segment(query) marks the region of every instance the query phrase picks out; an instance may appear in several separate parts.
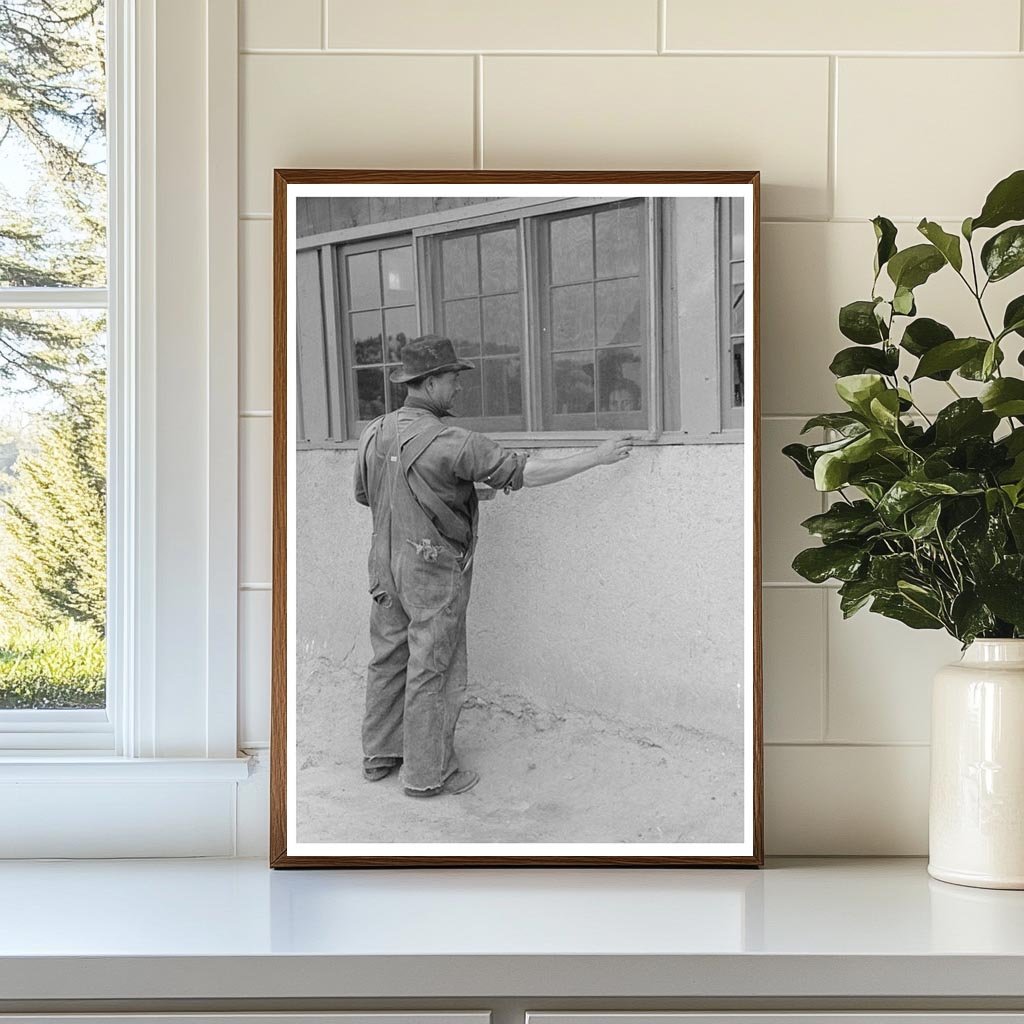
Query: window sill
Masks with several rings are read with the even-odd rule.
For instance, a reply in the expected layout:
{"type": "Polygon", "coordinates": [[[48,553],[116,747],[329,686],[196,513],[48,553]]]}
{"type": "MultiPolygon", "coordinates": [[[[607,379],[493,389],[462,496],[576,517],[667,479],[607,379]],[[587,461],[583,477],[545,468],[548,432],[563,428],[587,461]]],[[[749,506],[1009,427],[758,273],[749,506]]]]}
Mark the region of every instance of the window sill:
{"type": "MultiPolygon", "coordinates": [[[[625,431],[560,433],[533,434],[483,431],[492,439],[508,447],[523,449],[570,448],[594,448],[609,438],[617,436],[625,431]]],[[[694,434],[678,431],[667,432],[654,436],[646,432],[634,431],[637,447],[650,447],[683,445],[744,444],[744,430],[736,429],[712,434],[694,434]]],[[[358,439],[352,439],[347,441],[315,443],[297,443],[297,450],[358,450],[358,439]]],[[[453,425],[459,426],[457,419],[453,425]]]]}
{"type": "Polygon", "coordinates": [[[70,751],[65,753],[19,753],[0,755],[0,783],[43,782],[159,782],[241,782],[249,777],[251,759],[247,757],[227,758],[129,758],[106,755],[83,755],[81,751],[70,751]]]}

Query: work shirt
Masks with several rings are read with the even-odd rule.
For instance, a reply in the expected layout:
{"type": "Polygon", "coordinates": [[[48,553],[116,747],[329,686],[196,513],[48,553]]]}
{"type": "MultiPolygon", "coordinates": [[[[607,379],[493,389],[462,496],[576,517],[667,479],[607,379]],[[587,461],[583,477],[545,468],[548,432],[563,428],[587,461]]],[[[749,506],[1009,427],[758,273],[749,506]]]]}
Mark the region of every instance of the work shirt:
{"type": "MultiPolygon", "coordinates": [[[[474,483],[480,482],[496,490],[513,491],[523,487],[523,473],[527,454],[506,449],[486,435],[454,425],[446,425],[416,461],[416,470],[437,497],[463,521],[472,534],[475,528],[477,500],[474,483]]],[[[399,433],[403,438],[415,433],[416,421],[422,417],[435,415],[428,402],[409,395],[404,406],[397,412],[399,433]]],[[[367,468],[362,459],[357,461],[354,484],[356,501],[364,505],[370,505],[367,487],[367,468]]],[[[386,454],[380,446],[378,431],[377,445],[370,445],[365,458],[385,459],[386,454]]]]}

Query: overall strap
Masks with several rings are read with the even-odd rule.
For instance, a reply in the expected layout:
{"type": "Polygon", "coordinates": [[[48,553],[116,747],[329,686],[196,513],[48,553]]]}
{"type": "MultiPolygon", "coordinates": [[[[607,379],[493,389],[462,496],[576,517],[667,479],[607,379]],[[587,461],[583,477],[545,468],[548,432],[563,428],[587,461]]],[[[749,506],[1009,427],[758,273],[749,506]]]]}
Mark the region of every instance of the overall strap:
{"type": "Polygon", "coordinates": [[[401,464],[411,491],[422,509],[434,518],[442,534],[465,549],[469,548],[472,536],[471,528],[433,491],[415,468],[415,462],[445,429],[445,425],[432,417],[428,420],[420,430],[405,441],[399,441],[401,464]]]}

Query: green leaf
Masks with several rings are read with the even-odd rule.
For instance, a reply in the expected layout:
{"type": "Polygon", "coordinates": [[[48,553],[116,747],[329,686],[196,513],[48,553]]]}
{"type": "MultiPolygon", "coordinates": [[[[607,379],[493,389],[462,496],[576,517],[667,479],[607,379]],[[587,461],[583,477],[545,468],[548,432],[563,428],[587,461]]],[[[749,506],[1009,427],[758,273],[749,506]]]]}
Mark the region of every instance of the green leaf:
{"type": "Polygon", "coordinates": [[[1004,312],[1003,321],[1004,333],[1008,333],[1012,330],[1019,335],[1024,336],[1024,294],[1010,301],[1007,306],[1004,312]]]}
{"type": "Polygon", "coordinates": [[[895,241],[897,234],[897,229],[893,223],[883,216],[879,215],[871,220],[875,233],[877,243],[874,264],[874,270],[876,278],[885,264],[897,251],[895,241]]]}
{"type": "Polygon", "coordinates": [[[879,589],[875,583],[869,580],[856,580],[843,583],[838,591],[840,598],[840,607],[845,620],[862,608],[870,598],[879,593],[879,589]]]}
{"type": "Polygon", "coordinates": [[[943,267],[946,261],[942,254],[931,244],[919,244],[899,251],[888,261],[887,268],[888,275],[896,286],[912,290],[925,282],[933,274],[943,267]]]}
{"type": "Polygon", "coordinates": [[[977,594],[997,617],[1019,628],[1024,629],[1024,586],[1019,578],[1013,578],[1000,574],[977,584],[977,594]]]}
{"type": "Polygon", "coordinates": [[[991,413],[987,413],[979,400],[975,398],[963,398],[953,402],[941,410],[934,420],[935,436],[940,445],[951,445],[971,437],[990,437],[998,424],[998,417],[991,413]]]}
{"type": "Polygon", "coordinates": [[[910,514],[910,520],[914,524],[912,529],[908,531],[908,535],[916,540],[922,540],[934,533],[939,521],[939,517],[942,513],[942,503],[938,501],[928,501],[914,509],[910,514]]]}
{"type": "MultiPolygon", "coordinates": [[[[884,436],[870,433],[863,433],[842,450],[844,461],[851,466],[868,459],[876,452],[885,446],[888,442],[884,436]]],[[[895,392],[886,392],[890,394],[895,392]]]]}
{"type": "Polygon", "coordinates": [[[895,313],[905,316],[915,316],[916,310],[913,291],[903,286],[899,286],[895,291],[892,303],[892,308],[895,313]]]}
{"type": "Polygon", "coordinates": [[[996,366],[999,365],[1001,352],[997,341],[993,341],[987,347],[983,357],[981,370],[982,378],[986,380],[990,379],[996,366]]]}
{"type": "Polygon", "coordinates": [[[957,369],[974,356],[982,357],[987,347],[987,343],[978,338],[956,338],[949,341],[945,341],[924,353],[913,376],[913,380],[924,378],[942,379],[939,374],[957,369]]]}
{"type": "Polygon", "coordinates": [[[922,316],[906,326],[900,343],[902,347],[913,355],[920,358],[928,351],[947,341],[954,339],[955,335],[948,327],[932,319],[922,316]]]}
{"type": "Polygon", "coordinates": [[[782,454],[791,460],[805,477],[813,478],[814,474],[813,462],[810,456],[810,451],[809,446],[797,443],[792,443],[787,445],[781,450],[782,454]]]}
{"type": "Polygon", "coordinates": [[[995,625],[994,615],[974,592],[964,592],[957,595],[951,606],[950,615],[956,630],[956,636],[961,642],[968,643],[974,639],[994,629],[995,625]]]}
{"type": "Polygon", "coordinates": [[[962,268],[962,256],[960,246],[960,239],[956,236],[948,233],[937,223],[922,219],[918,226],[918,230],[929,240],[942,255],[947,262],[959,272],[962,268]]]}
{"type": "Polygon", "coordinates": [[[909,479],[902,479],[893,484],[882,498],[877,507],[877,512],[888,525],[897,525],[900,517],[921,503],[937,496],[958,493],[956,487],[949,484],[930,481],[916,481],[909,479]]]}
{"type": "Polygon", "coordinates": [[[921,610],[910,603],[902,596],[880,595],[873,600],[871,610],[886,617],[897,620],[914,629],[935,629],[944,628],[941,620],[936,617],[921,610]]]}
{"type": "Polygon", "coordinates": [[[824,428],[836,430],[845,433],[856,428],[855,432],[860,433],[866,426],[861,419],[848,413],[828,413],[818,415],[808,420],[804,425],[801,431],[801,435],[815,428],[824,428]]]}
{"type": "Polygon", "coordinates": [[[793,559],[792,568],[802,577],[816,583],[820,583],[830,578],[849,580],[855,579],[867,558],[859,545],[847,542],[840,542],[803,550],[793,559]]]}
{"type": "Polygon", "coordinates": [[[868,578],[878,587],[895,590],[900,579],[908,573],[913,563],[913,556],[907,553],[893,553],[895,554],[877,555],[872,558],[869,565],[868,578]]]}
{"type": "Polygon", "coordinates": [[[881,349],[861,347],[851,347],[840,350],[833,359],[829,367],[830,371],[837,377],[842,377],[862,373],[869,370],[874,370],[891,376],[897,371],[899,363],[899,350],[894,346],[886,346],[881,349]]]}
{"type": "Polygon", "coordinates": [[[876,374],[857,374],[839,378],[835,384],[838,395],[857,412],[865,414],[872,399],[887,389],[882,377],[876,374]]]}
{"type": "Polygon", "coordinates": [[[1024,267],[1024,226],[1016,225],[1006,229],[987,241],[981,251],[981,262],[990,281],[1002,280],[1024,267]]]}
{"type": "Polygon", "coordinates": [[[1000,418],[1024,415],[1024,381],[1018,378],[1006,377],[993,381],[984,389],[979,397],[983,407],[1000,418]]]}
{"type": "Polygon", "coordinates": [[[973,218],[968,217],[963,220],[961,227],[961,232],[964,238],[969,241],[971,240],[973,232],[972,226],[973,218]]]}
{"type": "Polygon", "coordinates": [[[879,528],[879,522],[869,501],[857,501],[851,504],[836,502],[824,513],[816,515],[804,520],[801,524],[808,532],[820,538],[827,544],[852,538],[879,528]]]}
{"type": "Polygon", "coordinates": [[[887,430],[894,430],[898,427],[900,404],[900,396],[897,390],[889,389],[871,400],[869,407],[870,412],[874,420],[887,430]]]}
{"type": "MultiPolygon", "coordinates": [[[[986,374],[984,370],[984,360],[988,352],[988,345],[985,350],[967,360],[956,372],[963,379],[982,382],[990,379],[991,373],[986,374]]],[[[1004,354],[1001,349],[997,348],[994,353],[994,366],[997,367],[1003,362],[1004,354]]]]}
{"type": "Polygon", "coordinates": [[[825,453],[815,462],[813,475],[816,489],[824,492],[836,490],[849,480],[850,464],[845,460],[841,451],[825,453]]]}
{"type": "Polygon", "coordinates": [[[858,344],[865,345],[876,344],[887,339],[887,332],[875,315],[876,300],[858,300],[840,308],[838,323],[840,332],[848,339],[858,344]]]}
{"type": "Polygon", "coordinates": [[[1024,219],[1024,170],[1017,170],[1001,181],[991,190],[986,199],[981,212],[978,216],[970,220],[970,226],[967,230],[971,232],[980,228],[995,228],[1008,221],[1024,219]]]}

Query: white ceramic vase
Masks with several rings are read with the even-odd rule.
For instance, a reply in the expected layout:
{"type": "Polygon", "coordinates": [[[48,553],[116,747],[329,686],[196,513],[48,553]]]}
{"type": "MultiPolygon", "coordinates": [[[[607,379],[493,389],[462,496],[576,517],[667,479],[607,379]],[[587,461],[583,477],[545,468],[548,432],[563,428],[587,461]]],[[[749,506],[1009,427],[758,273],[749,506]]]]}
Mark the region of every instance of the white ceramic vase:
{"type": "Polygon", "coordinates": [[[939,670],[933,683],[929,855],[929,874],[946,882],[989,888],[1024,889],[1024,640],[975,640],[957,663],[939,670]]]}

